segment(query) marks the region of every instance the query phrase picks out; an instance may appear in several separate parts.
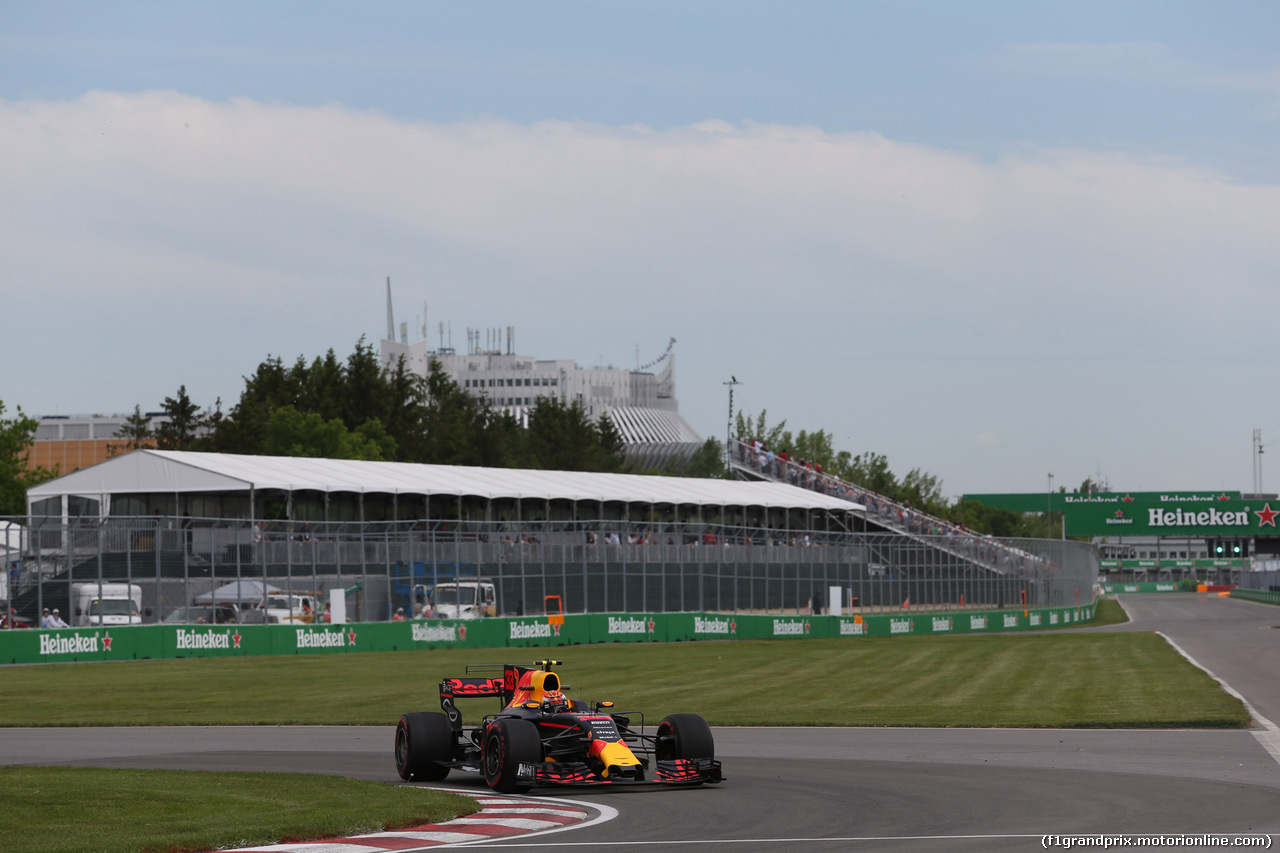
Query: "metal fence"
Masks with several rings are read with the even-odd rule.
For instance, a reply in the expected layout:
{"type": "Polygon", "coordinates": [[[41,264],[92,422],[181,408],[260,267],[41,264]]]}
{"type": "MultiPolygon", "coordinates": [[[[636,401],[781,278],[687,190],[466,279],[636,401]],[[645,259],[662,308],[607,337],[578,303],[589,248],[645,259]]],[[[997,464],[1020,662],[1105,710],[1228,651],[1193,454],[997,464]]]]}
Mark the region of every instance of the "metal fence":
{"type": "Polygon", "coordinates": [[[1280,592],[1280,571],[1276,570],[1260,570],[1262,571],[1242,572],[1237,573],[1235,579],[1241,589],[1274,592],[1280,592]]]}
{"type": "MultiPolygon", "coordinates": [[[[439,582],[482,578],[495,586],[498,614],[543,614],[549,596],[558,596],[565,613],[634,612],[810,613],[828,608],[830,587],[840,587],[840,606],[864,613],[922,609],[940,611],[1091,603],[1099,566],[1093,546],[1057,540],[996,540],[967,534],[913,535],[618,522],[459,523],[449,522],[312,524],[147,517],[44,523],[24,529],[21,546],[8,552],[11,606],[30,619],[54,605],[71,614],[75,584],[125,582],[141,586],[145,622],[155,622],[199,596],[238,581],[256,580],[293,595],[312,594],[326,598],[333,589],[345,590],[348,617],[367,622],[390,619],[400,606],[410,613],[439,582]]],[[[239,595],[238,606],[246,615],[262,602],[239,595]]]]}

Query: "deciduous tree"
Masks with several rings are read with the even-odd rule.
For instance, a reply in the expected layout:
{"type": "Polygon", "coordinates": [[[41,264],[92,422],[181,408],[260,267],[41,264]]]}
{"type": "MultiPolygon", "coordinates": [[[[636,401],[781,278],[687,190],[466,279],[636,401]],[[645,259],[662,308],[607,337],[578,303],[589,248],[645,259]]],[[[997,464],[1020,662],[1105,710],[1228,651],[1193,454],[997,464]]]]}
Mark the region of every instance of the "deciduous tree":
{"type": "Polygon", "coordinates": [[[41,467],[31,468],[28,464],[31,450],[39,423],[37,419],[26,416],[20,406],[16,410],[16,417],[4,418],[5,404],[0,400],[0,516],[13,515],[22,515],[26,513],[26,490],[58,475],[56,471],[41,467]]]}

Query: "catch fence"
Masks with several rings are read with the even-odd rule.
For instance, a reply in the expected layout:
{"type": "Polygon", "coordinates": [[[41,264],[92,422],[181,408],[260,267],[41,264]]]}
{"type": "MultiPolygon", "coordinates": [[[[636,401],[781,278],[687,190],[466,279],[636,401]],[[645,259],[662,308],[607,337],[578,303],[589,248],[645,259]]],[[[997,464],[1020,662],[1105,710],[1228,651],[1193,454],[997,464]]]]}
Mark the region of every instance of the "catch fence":
{"type": "Polygon", "coordinates": [[[550,596],[564,613],[648,612],[795,613],[826,612],[834,600],[844,612],[865,613],[1086,605],[1092,601],[1099,566],[1095,549],[1086,543],[1056,540],[998,540],[953,532],[938,536],[767,529],[700,524],[600,522],[484,522],[312,523],[149,517],[46,523],[24,530],[20,546],[8,552],[10,603],[22,617],[35,618],[48,606],[72,613],[74,586],[85,583],[132,583],[141,587],[144,622],[156,622],[202,595],[233,585],[240,621],[264,621],[260,598],[237,581],[255,581],[290,595],[316,595],[326,600],[332,590],[345,590],[348,618],[364,621],[390,620],[400,607],[409,615],[431,602],[439,583],[470,580],[493,584],[497,615],[542,614],[550,596]]]}

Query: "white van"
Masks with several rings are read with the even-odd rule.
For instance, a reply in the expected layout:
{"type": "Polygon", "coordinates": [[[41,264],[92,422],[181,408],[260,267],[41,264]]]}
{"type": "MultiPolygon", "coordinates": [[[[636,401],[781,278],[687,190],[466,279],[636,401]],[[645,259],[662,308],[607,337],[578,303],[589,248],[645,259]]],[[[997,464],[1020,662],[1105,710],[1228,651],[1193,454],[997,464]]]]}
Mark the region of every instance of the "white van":
{"type": "Polygon", "coordinates": [[[72,625],[77,626],[107,626],[141,624],[143,620],[142,595],[140,585],[126,583],[88,582],[72,584],[72,625]]]}

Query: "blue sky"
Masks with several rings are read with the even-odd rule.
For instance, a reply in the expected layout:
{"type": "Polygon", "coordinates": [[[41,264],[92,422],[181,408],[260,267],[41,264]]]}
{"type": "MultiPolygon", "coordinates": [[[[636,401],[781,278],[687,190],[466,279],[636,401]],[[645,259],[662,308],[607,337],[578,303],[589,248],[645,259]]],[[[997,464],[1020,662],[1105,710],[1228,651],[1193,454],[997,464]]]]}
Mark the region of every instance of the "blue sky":
{"type": "Polygon", "coordinates": [[[129,3],[4,3],[0,12],[0,272],[8,352],[0,400],[34,414],[153,410],[183,382],[197,402],[234,404],[244,376],[266,357],[348,353],[361,334],[376,342],[385,329],[384,277],[392,276],[399,320],[451,323],[457,347],[467,328],[514,325],[522,353],[623,366],[655,357],[675,336],[680,409],[704,435],[723,434],[730,374],[741,380],[735,402],[796,429],[828,429],[841,449],[885,453],[897,473],[917,467],[941,477],[945,493],[1041,490],[1049,471],[1068,485],[1100,473],[1119,489],[1251,488],[1251,430],[1280,436],[1274,374],[1280,267],[1280,8],[1273,3],[129,3]]]}

